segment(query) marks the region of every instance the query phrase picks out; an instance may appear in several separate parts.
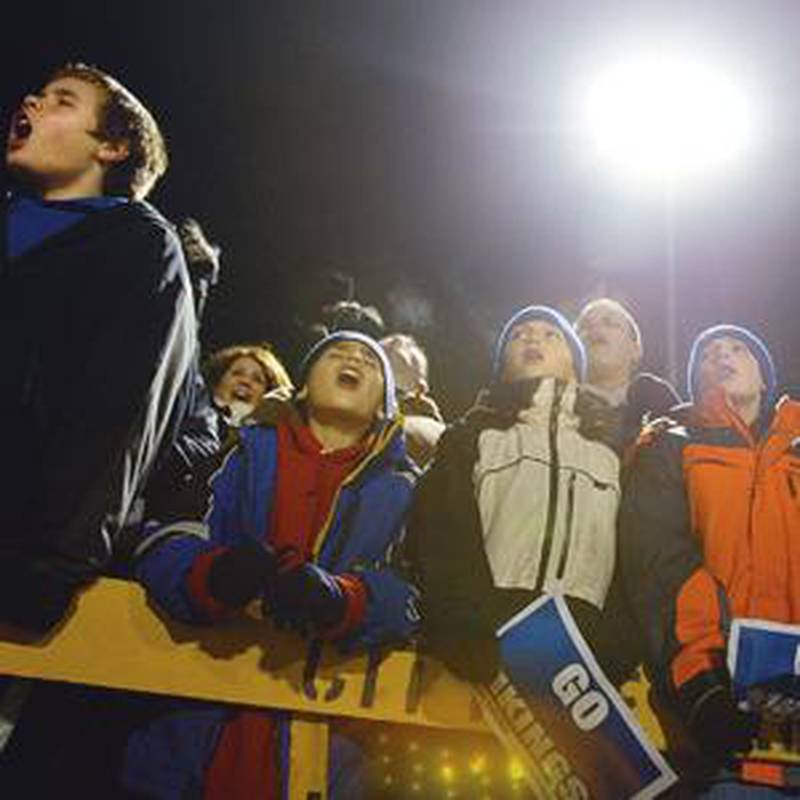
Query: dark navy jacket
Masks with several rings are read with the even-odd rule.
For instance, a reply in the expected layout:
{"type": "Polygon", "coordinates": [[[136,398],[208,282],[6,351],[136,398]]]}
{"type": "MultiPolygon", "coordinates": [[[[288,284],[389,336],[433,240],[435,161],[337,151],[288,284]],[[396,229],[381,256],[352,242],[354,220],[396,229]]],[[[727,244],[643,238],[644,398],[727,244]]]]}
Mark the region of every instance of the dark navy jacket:
{"type": "Polygon", "coordinates": [[[4,424],[7,468],[2,491],[4,522],[0,537],[0,619],[41,631],[48,629],[64,614],[77,587],[96,575],[108,563],[115,537],[162,444],[171,440],[179,423],[196,346],[196,328],[189,281],[178,238],[164,218],[149,204],[134,201],[92,214],[66,230],[49,237],[14,260],[4,258],[0,272],[0,337],[4,366],[0,380],[0,415],[4,424]]]}

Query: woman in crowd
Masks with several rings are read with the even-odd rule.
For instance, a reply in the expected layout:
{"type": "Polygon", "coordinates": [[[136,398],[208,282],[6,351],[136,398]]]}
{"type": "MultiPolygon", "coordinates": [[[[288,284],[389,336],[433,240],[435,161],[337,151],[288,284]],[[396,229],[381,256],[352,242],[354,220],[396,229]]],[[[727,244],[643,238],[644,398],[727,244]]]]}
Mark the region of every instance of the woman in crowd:
{"type": "Polygon", "coordinates": [[[207,382],[216,404],[224,412],[229,424],[238,425],[251,413],[264,395],[277,388],[291,390],[292,382],[284,366],[269,346],[265,344],[243,344],[229,346],[216,352],[207,359],[204,370],[207,382]]]}

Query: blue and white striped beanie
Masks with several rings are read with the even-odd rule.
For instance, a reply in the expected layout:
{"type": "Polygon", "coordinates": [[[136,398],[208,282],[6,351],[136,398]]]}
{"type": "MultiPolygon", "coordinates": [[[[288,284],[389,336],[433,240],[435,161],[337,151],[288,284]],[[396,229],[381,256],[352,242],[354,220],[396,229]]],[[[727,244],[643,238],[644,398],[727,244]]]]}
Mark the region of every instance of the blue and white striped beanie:
{"type": "Polygon", "coordinates": [[[395,381],[393,371],[387,355],[379,343],[371,337],[361,332],[346,330],[338,330],[324,337],[311,346],[300,365],[298,386],[305,386],[311,368],[327,347],[340,341],[355,341],[365,345],[375,354],[381,364],[384,381],[384,396],[383,411],[386,419],[394,419],[397,415],[398,411],[395,388],[395,381]]]}
{"type": "Polygon", "coordinates": [[[561,331],[571,352],[574,370],[578,381],[584,381],[586,369],[586,358],[585,349],[570,322],[558,311],[550,307],[542,305],[530,305],[516,312],[505,324],[496,342],[492,366],[492,376],[494,383],[500,380],[505,349],[512,330],[521,323],[532,320],[541,320],[549,323],[561,331]]]}
{"type": "Polygon", "coordinates": [[[719,324],[708,328],[697,336],[692,346],[687,368],[687,384],[691,400],[696,399],[698,393],[699,363],[700,354],[705,346],[714,339],[724,337],[734,338],[745,344],[758,363],[765,386],[765,400],[768,407],[774,401],[777,385],[777,379],[775,367],[771,354],[762,340],[746,328],[731,324],[719,324]]]}

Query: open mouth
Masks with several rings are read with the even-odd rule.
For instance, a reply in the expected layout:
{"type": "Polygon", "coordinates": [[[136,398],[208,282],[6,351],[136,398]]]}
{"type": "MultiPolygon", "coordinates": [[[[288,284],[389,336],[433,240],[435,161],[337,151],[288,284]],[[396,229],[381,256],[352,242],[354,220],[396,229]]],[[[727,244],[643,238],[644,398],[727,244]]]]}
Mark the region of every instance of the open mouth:
{"type": "Polygon", "coordinates": [[[20,144],[29,138],[32,132],[32,124],[26,112],[22,110],[18,110],[13,116],[11,122],[9,140],[10,144],[20,144]]]}
{"type": "Polygon", "coordinates": [[[525,364],[536,364],[540,363],[543,359],[543,354],[536,348],[527,348],[523,353],[523,360],[525,364]]]}
{"type": "Polygon", "coordinates": [[[352,390],[356,389],[360,386],[362,378],[361,374],[358,370],[351,368],[345,368],[340,370],[337,376],[336,381],[339,386],[346,389],[352,390]]]}

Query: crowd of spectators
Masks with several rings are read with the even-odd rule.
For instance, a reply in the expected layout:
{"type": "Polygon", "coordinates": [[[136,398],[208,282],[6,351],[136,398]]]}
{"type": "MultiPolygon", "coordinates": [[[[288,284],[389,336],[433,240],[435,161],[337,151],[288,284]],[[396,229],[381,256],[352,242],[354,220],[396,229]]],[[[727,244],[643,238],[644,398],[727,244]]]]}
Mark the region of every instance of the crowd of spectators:
{"type": "MultiPolygon", "coordinates": [[[[130,90],[99,69],[78,64],[58,69],[13,115],[4,158],[14,189],[2,202],[6,240],[0,277],[0,335],[6,358],[0,402],[14,464],[4,480],[4,523],[0,539],[0,623],[22,640],[57,635],[80,593],[102,574],[138,581],[163,614],[199,627],[225,624],[258,604],[263,615],[299,637],[328,640],[347,653],[414,642],[466,681],[488,686],[503,666],[496,631],[539,597],[560,594],[609,681],[618,686],[644,664],[666,721],[683,731],[670,751],[688,796],[721,797],[737,790],[792,797],[793,769],[747,759],[761,721],[758,708],[740,702],[725,650],[732,617],[799,624],[800,406],[776,395],[777,378],[768,347],[755,333],[733,324],[716,325],[697,335],[687,369],[688,402],[683,404],[672,385],[642,369],[645,351],[640,327],[631,310],[610,297],[587,302],[573,323],[555,308],[531,303],[512,313],[497,337],[488,383],[461,417],[444,421],[434,396],[426,352],[412,331],[387,331],[379,309],[357,302],[354,290],[319,309],[303,361],[289,369],[268,342],[240,342],[204,357],[197,332],[218,276],[220,253],[192,218],[175,227],[145,199],[168,165],[157,122],[130,90]]],[[[16,787],[9,796],[279,798],[287,793],[289,713],[183,700],[152,704],[141,698],[107,699],[103,718],[81,715],[93,689],[28,688],[8,679],[2,683],[0,785],[16,787]],[[92,771],[90,748],[106,734],[103,768],[92,771]],[[42,731],[54,713],[71,722],[42,731]]],[[[370,736],[356,726],[332,726],[330,797],[380,797],[369,783],[370,736]]]]}

